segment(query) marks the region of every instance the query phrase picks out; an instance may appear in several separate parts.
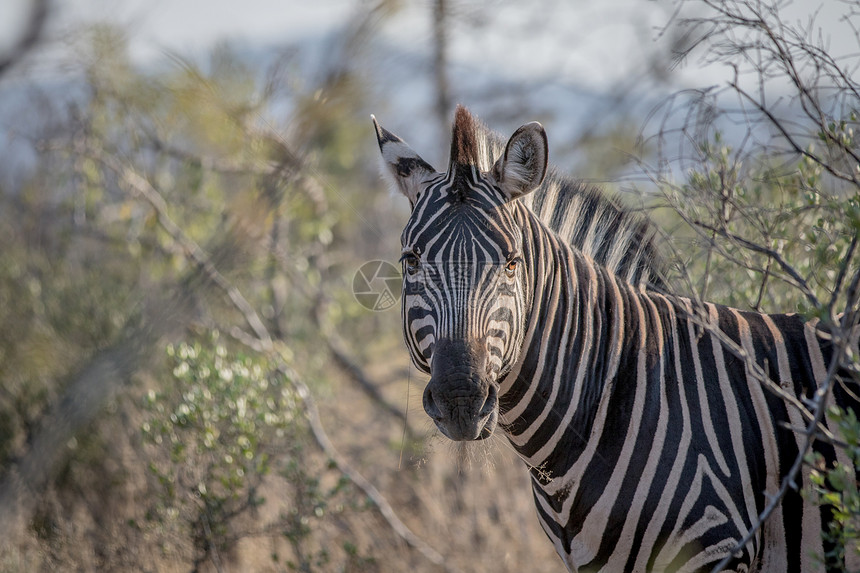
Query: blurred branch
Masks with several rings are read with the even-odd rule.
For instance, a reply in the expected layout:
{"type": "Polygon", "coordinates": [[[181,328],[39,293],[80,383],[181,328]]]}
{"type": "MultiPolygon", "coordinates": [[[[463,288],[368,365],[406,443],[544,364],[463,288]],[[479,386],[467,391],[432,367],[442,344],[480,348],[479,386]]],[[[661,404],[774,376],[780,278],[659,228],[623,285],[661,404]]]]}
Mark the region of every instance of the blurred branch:
{"type": "Polygon", "coordinates": [[[174,159],[200,165],[202,169],[224,174],[246,174],[270,176],[278,172],[279,166],[272,162],[261,165],[252,165],[247,162],[198,155],[165,142],[157,137],[150,135],[149,137],[154,151],[162,153],[174,159]]]}
{"type": "Polygon", "coordinates": [[[346,344],[334,330],[326,326],[326,322],[323,317],[317,315],[316,322],[330,352],[339,368],[347,374],[371,400],[379,406],[387,413],[401,422],[410,438],[415,435],[403,410],[389,403],[379,390],[379,385],[371,380],[357,362],[351,357],[346,348],[346,344]]]}
{"type": "MultiPolygon", "coordinates": [[[[255,334],[256,338],[236,328],[231,330],[231,335],[255,350],[276,360],[290,383],[295,386],[304,403],[315,439],[324,452],[337,465],[338,469],[371,499],[394,532],[410,546],[416,549],[429,560],[449,571],[454,571],[445,564],[444,557],[411,531],[399,518],[384,496],[338,452],[328,437],[321,422],[317,408],[309,389],[289,367],[277,351],[270,333],[257,314],[239,290],[220,274],[204,251],[179,228],[167,214],[167,205],[163,198],[149,182],[130,168],[122,165],[116,158],[99,153],[98,159],[119,174],[135,193],[141,195],[157,211],[159,224],[176,241],[182,245],[186,254],[195,264],[199,272],[209,278],[213,284],[225,292],[233,304],[243,315],[255,334]]],[[[344,353],[338,349],[337,354],[344,363],[353,367],[352,374],[375,390],[374,386],[367,381],[358,367],[351,363],[344,353]]],[[[337,343],[327,338],[333,351],[337,343]]],[[[376,394],[383,403],[382,397],[376,394]]]]}
{"type": "Polygon", "coordinates": [[[371,499],[393,531],[409,545],[418,551],[431,562],[451,573],[455,573],[457,569],[446,563],[444,556],[434,549],[411,531],[399,518],[393,508],[384,496],[338,452],[329,439],[320,420],[319,412],[308,388],[292,371],[284,370],[287,377],[295,387],[304,404],[314,436],[318,444],[340,470],[344,474],[371,499]]]}
{"type": "Polygon", "coordinates": [[[0,485],[0,538],[9,539],[21,518],[28,519],[47,484],[71,451],[67,445],[80,431],[98,417],[105,402],[111,398],[118,387],[127,382],[136,371],[143,367],[161,338],[179,330],[188,324],[193,313],[193,292],[206,287],[206,282],[200,273],[193,272],[177,283],[160,291],[167,293],[148,304],[139,321],[127,324],[117,342],[112,346],[98,353],[76,373],[70,376],[63,395],[42,418],[25,454],[9,467],[0,485]]]}
{"type": "Polygon", "coordinates": [[[350,377],[365,394],[384,411],[400,421],[404,426],[408,435],[413,438],[416,434],[409,424],[406,414],[399,408],[388,402],[379,390],[380,384],[372,380],[349,351],[346,343],[330,325],[326,314],[325,293],[318,288],[314,290],[307,284],[305,280],[289,266],[286,254],[273,245],[271,252],[275,259],[279,261],[283,269],[293,277],[292,284],[299,288],[303,296],[313,303],[313,310],[311,316],[328,350],[339,368],[350,377]]]}
{"type": "Polygon", "coordinates": [[[442,134],[446,133],[450,121],[449,116],[452,106],[447,72],[448,58],[448,31],[449,21],[446,4],[446,0],[434,0],[433,5],[433,66],[436,90],[436,98],[435,109],[442,134]]]}
{"type": "Polygon", "coordinates": [[[182,231],[172,220],[167,212],[167,204],[159,192],[144,178],[133,170],[121,164],[115,157],[96,152],[94,157],[118,174],[134,193],[143,197],[157,213],[159,222],[164,230],[182,247],[185,252],[204,274],[226,293],[234,305],[242,314],[249,325],[266,348],[271,348],[272,341],[266,328],[254,309],[237,288],[230,283],[224,276],[220,274],[202,248],[182,231]]]}
{"type": "MultiPolygon", "coordinates": [[[[150,139],[155,149],[182,161],[199,162],[202,166],[226,173],[247,172],[268,177],[277,177],[283,170],[291,170],[300,181],[303,189],[319,209],[325,210],[324,194],[313,176],[308,177],[301,174],[306,167],[300,157],[282,137],[272,130],[242,126],[253,133],[253,137],[262,138],[275,148],[280,158],[280,162],[271,162],[261,167],[209,158],[203,158],[163,142],[151,134],[150,139]]],[[[360,365],[350,354],[345,343],[328,324],[321,305],[316,305],[311,318],[318,327],[326,346],[338,367],[348,375],[371,400],[404,425],[409,436],[414,437],[415,433],[408,423],[407,417],[403,411],[386,400],[379,390],[379,385],[372,381],[360,365]]],[[[127,179],[131,186],[151,204],[165,224],[165,230],[190,254],[198,265],[205,259],[205,254],[172,221],[166,212],[166,204],[156,190],[143,178],[118,165],[115,159],[100,154],[99,159],[108,162],[109,167],[127,179]]],[[[309,300],[319,301],[323,295],[322,291],[311,292],[302,277],[294,273],[286,254],[280,251],[276,243],[270,243],[270,252],[281,265],[283,270],[293,275],[294,283],[309,300]]],[[[249,324],[256,324],[254,331],[260,338],[262,322],[247,302],[242,300],[238,293],[234,292],[230,300],[238,301],[249,324]]],[[[226,283],[223,277],[212,275],[213,280],[220,284],[226,283]]]]}
{"type": "Polygon", "coordinates": [[[7,72],[32,49],[36,46],[40,39],[44,30],[49,10],[48,8],[49,0],[34,0],[30,12],[30,17],[25,30],[16,44],[13,46],[5,57],[0,57],[0,78],[7,72]]]}
{"type": "Polygon", "coordinates": [[[275,242],[270,242],[269,250],[274,259],[278,261],[282,270],[292,278],[291,284],[298,288],[303,296],[313,304],[311,316],[326,346],[338,367],[352,379],[358,387],[362,391],[385,412],[392,416],[403,424],[410,438],[415,437],[415,432],[409,424],[406,414],[399,408],[389,402],[379,390],[380,384],[372,380],[359,363],[351,354],[346,343],[330,325],[326,315],[325,294],[320,287],[314,288],[307,284],[307,280],[290,265],[288,255],[280,249],[275,242]]]}

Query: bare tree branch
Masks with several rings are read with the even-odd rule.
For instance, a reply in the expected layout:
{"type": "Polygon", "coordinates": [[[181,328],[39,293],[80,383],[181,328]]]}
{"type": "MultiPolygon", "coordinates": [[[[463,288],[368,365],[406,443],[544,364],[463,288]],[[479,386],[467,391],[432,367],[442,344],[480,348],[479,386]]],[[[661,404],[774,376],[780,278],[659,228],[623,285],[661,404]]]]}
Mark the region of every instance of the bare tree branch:
{"type": "Polygon", "coordinates": [[[730,240],[754,252],[763,254],[778,264],[802,291],[811,304],[816,308],[821,306],[817,298],[808,285],[807,281],[801,277],[793,267],[787,263],[780,254],[772,249],[757,244],[744,238],[701,221],[693,221],[694,224],[730,240]]]}
{"type": "Polygon", "coordinates": [[[30,17],[23,34],[21,34],[19,40],[9,51],[5,56],[0,56],[0,79],[6,73],[31,50],[37,45],[41,38],[46,24],[49,11],[49,0],[33,0],[33,4],[30,10],[30,17]]]}

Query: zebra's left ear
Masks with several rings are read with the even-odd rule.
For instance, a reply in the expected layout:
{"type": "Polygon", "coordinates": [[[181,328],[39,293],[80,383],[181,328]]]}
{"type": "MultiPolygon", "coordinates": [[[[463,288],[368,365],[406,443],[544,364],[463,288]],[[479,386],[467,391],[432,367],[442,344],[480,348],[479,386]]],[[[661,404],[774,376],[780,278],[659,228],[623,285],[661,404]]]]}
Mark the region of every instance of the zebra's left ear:
{"type": "Polygon", "coordinates": [[[503,193],[511,200],[533,191],[539,187],[547,173],[548,145],[546,133],[542,125],[537,122],[531,122],[522,126],[516,130],[507,143],[504,153],[496,162],[492,172],[503,193]]]}
{"type": "Polygon", "coordinates": [[[400,138],[379,125],[375,117],[371,116],[374,126],[383,162],[383,173],[396,189],[408,198],[413,208],[421,190],[426,182],[437,174],[435,170],[414,151],[400,138]]]}

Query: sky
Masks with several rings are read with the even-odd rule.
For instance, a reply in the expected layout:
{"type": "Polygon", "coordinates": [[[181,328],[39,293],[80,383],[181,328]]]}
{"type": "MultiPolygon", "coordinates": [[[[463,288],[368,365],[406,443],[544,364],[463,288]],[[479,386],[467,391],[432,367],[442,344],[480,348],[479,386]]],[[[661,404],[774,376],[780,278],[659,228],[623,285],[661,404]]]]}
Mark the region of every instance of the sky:
{"type": "MultiPolygon", "coordinates": [[[[642,81],[650,58],[665,48],[666,39],[659,33],[678,3],[672,0],[541,0],[542,10],[534,10],[535,3],[516,0],[448,0],[456,16],[450,27],[450,74],[456,99],[485,106],[478,113],[490,114],[494,94],[487,95],[488,86],[498,86],[497,109],[523,109],[505,125],[493,126],[505,132],[530,119],[561,118],[555,129],[556,140],[570,140],[595,113],[594,103],[620,83],[642,91],[641,100],[650,101],[684,88],[725,85],[732,73],[726,66],[705,66],[702,59],[693,59],[667,76],[664,86],[642,81]]],[[[126,30],[131,58],[143,66],[168,64],[168,52],[203,61],[214,45],[226,41],[242,47],[271,47],[298,44],[337,34],[353,20],[356,13],[373,4],[367,0],[66,0],[52,2],[44,61],[68,51],[65,40],[92,23],[108,22],[126,30]]],[[[366,65],[380,75],[373,79],[378,89],[393,96],[374,111],[382,120],[426,115],[432,106],[431,74],[414,72],[417,66],[428,66],[432,43],[431,0],[400,0],[398,10],[377,29],[378,43],[366,65]]],[[[848,5],[840,0],[797,0],[783,3],[785,20],[804,23],[814,12],[823,37],[836,55],[858,52],[857,39],[839,18],[848,5]]],[[[31,0],[0,0],[0,55],[22,28],[31,0]]],[[[430,129],[408,131],[403,135],[426,147],[443,135],[430,129]]],[[[22,66],[31,75],[39,73],[39,66],[22,66]]]]}
{"type": "MultiPolygon", "coordinates": [[[[630,74],[645,56],[660,45],[659,32],[678,3],[670,0],[544,0],[541,11],[536,11],[532,2],[460,0],[451,2],[459,22],[453,28],[451,59],[515,76],[522,81],[539,81],[548,76],[574,78],[580,83],[596,90],[630,74]]],[[[128,33],[132,58],[141,63],[158,62],[169,51],[192,57],[204,55],[215,43],[225,40],[274,45],[342,28],[357,10],[372,4],[366,0],[178,0],[65,0],[51,3],[50,36],[58,39],[91,23],[108,22],[122,26],[128,33]]],[[[385,38],[406,51],[425,49],[431,41],[429,0],[402,0],[397,14],[379,30],[385,38]]],[[[856,39],[838,29],[838,18],[847,8],[842,0],[797,0],[785,3],[784,13],[789,21],[803,21],[813,12],[835,53],[847,53],[858,50],[856,39]]],[[[21,29],[33,0],[3,0],[0,9],[0,55],[5,51],[21,29]]],[[[701,83],[710,78],[720,78],[724,71],[688,65],[675,76],[681,84],[701,83]]]]}
{"type": "MultiPolygon", "coordinates": [[[[542,0],[543,11],[534,11],[531,3],[511,0],[450,0],[454,15],[450,36],[451,84],[456,98],[486,114],[477,101],[488,102],[484,85],[501,84],[496,108],[511,108],[511,101],[526,92],[537,105],[528,107],[522,118],[511,118],[512,123],[554,115],[572,118],[564,124],[572,131],[578,128],[576,100],[605,90],[635,73],[648,53],[656,49],[653,31],[667,19],[667,11],[656,2],[645,0],[542,0]]],[[[65,0],[51,3],[50,26],[43,52],[61,57],[68,49],[64,39],[94,23],[107,22],[125,29],[131,58],[143,66],[165,64],[168,52],[203,61],[214,45],[224,41],[243,47],[290,45],[337,33],[351,22],[357,12],[373,4],[366,0],[182,0],[65,0]]],[[[398,10],[376,30],[379,42],[367,67],[379,72],[378,86],[394,97],[373,111],[383,118],[424,116],[432,105],[433,88],[429,73],[415,73],[416,66],[427,66],[433,42],[430,1],[401,0],[398,10]]],[[[0,0],[7,17],[0,16],[0,47],[22,29],[31,0],[0,0]]],[[[442,135],[426,128],[409,134],[411,142],[427,146],[442,135]]],[[[26,75],[54,74],[50,66],[29,65],[26,75]]],[[[506,130],[517,125],[498,126],[506,130]]]]}
{"type": "MultiPolygon", "coordinates": [[[[656,2],[644,0],[552,1],[542,14],[536,14],[529,2],[467,0],[462,2],[451,2],[461,23],[454,28],[455,39],[452,43],[452,59],[463,61],[478,59],[485,66],[517,73],[532,78],[540,78],[548,73],[581,75],[584,80],[598,85],[623,73],[628,63],[652,42],[651,32],[667,18],[666,10],[656,2]],[[561,55],[546,38],[553,34],[561,34],[567,37],[572,48],[561,55]],[[517,34],[517,46],[510,45],[511,34],[517,34]]],[[[65,0],[52,3],[51,35],[57,37],[96,22],[110,22],[124,27],[129,34],[132,57],[143,63],[158,61],[166,50],[188,55],[203,54],[217,42],[227,40],[251,43],[276,44],[342,27],[358,8],[370,4],[362,0],[323,0],[315,2],[304,0],[202,0],[65,0]]],[[[402,1],[398,14],[380,31],[386,38],[408,50],[420,49],[432,41],[429,21],[430,1],[402,1]]],[[[4,17],[0,17],[0,49],[9,44],[24,20],[32,0],[3,0],[4,17]]]]}

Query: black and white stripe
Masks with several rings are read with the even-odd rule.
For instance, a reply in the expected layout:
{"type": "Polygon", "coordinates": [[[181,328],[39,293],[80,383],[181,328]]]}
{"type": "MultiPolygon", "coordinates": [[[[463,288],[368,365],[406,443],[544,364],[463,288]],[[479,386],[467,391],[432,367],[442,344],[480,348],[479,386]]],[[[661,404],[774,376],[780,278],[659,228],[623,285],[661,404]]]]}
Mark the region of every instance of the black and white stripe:
{"type": "MultiPolygon", "coordinates": [[[[401,238],[406,258],[403,307],[405,339],[416,366],[431,374],[424,406],[445,434],[456,439],[485,438],[498,424],[530,469],[539,521],[571,571],[707,571],[726,556],[753,526],[803,445],[792,430],[807,423],[798,410],[764,387],[758,371],[796,397],[811,397],[826,376],[834,350],[817,323],[794,315],[762,315],[659,293],[643,287],[661,281],[653,238],[645,222],[591,191],[545,171],[546,136],[536,123],[522,127],[504,146],[461,107],[456,116],[450,166],[446,174],[436,173],[399,139],[377,126],[380,147],[396,186],[411,200],[414,209],[401,238]],[[747,363],[735,349],[751,357],[747,363]]],[[[790,491],[772,516],[727,568],[732,571],[799,572],[819,570],[813,554],[823,552],[820,530],[830,517],[829,508],[807,505],[797,491],[790,491]]],[[[845,385],[835,386],[833,401],[860,411],[847,386],[858,386],[844,372],[845,385]]],[[[844,456],[829,443],[816,442],[815,449],[831,463],[844,456]]]]}

